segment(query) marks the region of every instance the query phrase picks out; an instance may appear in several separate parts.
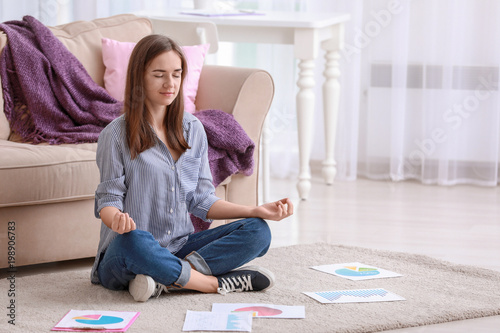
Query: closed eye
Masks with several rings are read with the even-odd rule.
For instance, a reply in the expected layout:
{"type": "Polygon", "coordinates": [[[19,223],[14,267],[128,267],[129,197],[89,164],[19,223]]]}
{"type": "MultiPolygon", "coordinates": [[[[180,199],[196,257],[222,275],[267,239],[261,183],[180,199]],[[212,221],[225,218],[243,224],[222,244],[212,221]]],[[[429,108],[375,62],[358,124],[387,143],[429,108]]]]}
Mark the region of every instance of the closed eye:
{"type": "MultiPolygon", "coordinates": [[[[163,76],[163,73],[167,73],[167,71],[165,70],[160,69],[156,69],[152,71],[154,76],[156,76],[155,74],[161,73],[161,76],[157,76],[159,77],[163,76]]],[[[180,67],[179,69],[175,69],[172,73],[173,73],[173,76],[178,75],[179,75],[179,78],[182,71],[182,70],[180,67]]]]}

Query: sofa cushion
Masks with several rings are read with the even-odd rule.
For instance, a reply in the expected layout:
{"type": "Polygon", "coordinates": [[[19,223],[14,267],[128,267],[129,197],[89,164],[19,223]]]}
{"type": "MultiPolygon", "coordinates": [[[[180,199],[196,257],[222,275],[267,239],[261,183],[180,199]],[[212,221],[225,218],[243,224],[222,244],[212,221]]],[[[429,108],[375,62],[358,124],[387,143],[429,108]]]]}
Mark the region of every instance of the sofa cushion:
{"type": "Polygon", "coordinates": [[[104,87],[104,83],[103,79],[105,70],[102,58],[102,54],[101,37],[127,42],[137,42],[143,37],[152,33],[152,26],[150,20],[146,18],[142,18],[131,14],[122,14],[106,18],[96,19],[92,21],[78,21],[54,27],[49,27],[53,33],[79,60],[87,70],[89,74],[97,84],[104,87]]]}
{"type": "Polygon", "coordinates": [[[76,145],[33,145],[0,140],[0,148],[2,155],[0,162],[0,177],[2,185],[2,191],[0,191],[0,207],[15,206],[77,200],[88,198],[93,198],[95,189],[99,182],[99,172],[95,160],[97,143],[76,145]]]}
{"type": "MultiPolygon", "coordinates": [[[[104,81],[104,86],[113,98],[123,102],[125,89],[127,71],[129,60],[136,43],[128,42],[121,42],[103,37],[102,42],[103,61],[105,66],[104,81]]],[[[185,46],[181,46],[186,58],[188,65],[187,75],[185,79],[183,87],[184,91],[184,103],[185,111],[192,113],[196,112],[195,102],[201,71],[205,60],[205,56],[209,48],[210,44],[200,44],[202,45],[185,46]]]]}

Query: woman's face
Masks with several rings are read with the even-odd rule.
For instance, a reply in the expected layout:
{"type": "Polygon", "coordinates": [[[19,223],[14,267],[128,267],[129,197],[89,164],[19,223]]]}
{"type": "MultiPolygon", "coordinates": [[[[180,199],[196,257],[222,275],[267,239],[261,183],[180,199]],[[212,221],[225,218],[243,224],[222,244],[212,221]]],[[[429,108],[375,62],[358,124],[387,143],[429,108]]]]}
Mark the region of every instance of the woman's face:
{"type": "Polygon", "coordinates": [[[162,109],[173,102],[178,95],[181,83],[182,65],[180,56],[174,51],[167,51],[162,53],[152,60],[147,67],[144,76],[146,98],[145,102],[147,107],[151,111],[162,109]]]}

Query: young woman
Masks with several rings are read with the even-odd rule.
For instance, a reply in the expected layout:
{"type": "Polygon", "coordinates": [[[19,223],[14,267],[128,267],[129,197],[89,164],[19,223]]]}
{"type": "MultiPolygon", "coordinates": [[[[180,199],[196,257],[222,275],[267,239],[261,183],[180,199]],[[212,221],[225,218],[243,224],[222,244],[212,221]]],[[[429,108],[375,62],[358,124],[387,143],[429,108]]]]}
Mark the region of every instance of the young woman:
{"type": "Polygon", "coordinates": [[[100,170],[101,180],[95,194],[95,213],[102,221],[98,251],[91,275],[91,281],[112,290],[122,290],[127,288],[136,301],[144,301],[168,288],[185,288],[207,293],[239,291],[265,290],[273,287],[274,277],[267,269],[255,266],[239,268],[253,259],[267,253],[272,235],[264,218],[278,221],[293,214],[293,206],[289,198],[255,207],[237,205],[215,197],[207,154],[207,140],[202,124],[192,115],[183,111],[183,83],[187,68],[186,60],[180,47],[167,36],[151,35],[142,39],[133,50],[128,68],[123,115],[111,122],[100,134],[97,151],[97,163],[100,170]],[[195,233],[188,212],[204,220],[219,219],[243,219],[215,228],[195,233]]]}

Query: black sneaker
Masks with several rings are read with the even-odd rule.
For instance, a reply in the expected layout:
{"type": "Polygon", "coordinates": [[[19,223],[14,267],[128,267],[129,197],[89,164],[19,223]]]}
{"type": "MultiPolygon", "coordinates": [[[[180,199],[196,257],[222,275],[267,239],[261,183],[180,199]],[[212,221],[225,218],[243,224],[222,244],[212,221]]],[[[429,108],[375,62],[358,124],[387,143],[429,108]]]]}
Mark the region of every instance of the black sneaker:
{"type": "Polygon", "coordinates": [[[256,291],[264,291],[273,287],[274,283],[274,274],[267,269],[257,266],[249,266],[241,268],[229,272],[223,275],[217,277],[219,285],[217,292],[223,295],[229,292],[256,291]]]}

